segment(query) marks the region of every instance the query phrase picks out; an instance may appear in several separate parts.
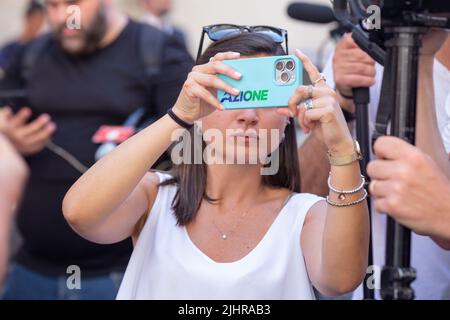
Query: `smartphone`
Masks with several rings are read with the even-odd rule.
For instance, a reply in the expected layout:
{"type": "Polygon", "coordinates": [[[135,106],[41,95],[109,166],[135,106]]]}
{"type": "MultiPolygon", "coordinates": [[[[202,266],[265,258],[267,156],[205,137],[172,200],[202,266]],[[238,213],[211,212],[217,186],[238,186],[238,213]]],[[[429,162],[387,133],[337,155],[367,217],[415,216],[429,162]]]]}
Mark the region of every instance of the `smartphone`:
{"type": "Polygon", "coordinates": [[[25,91],[21,90],[7,90],[5,91],[0,91],[0,108],[6,106],[10,107],[13,113],[16,113],[25,106],[29,106],[28,107],[32,112],[30,117],[27,122],[27,124],[37,119],[41,115],[34,108],[30,107],[25,91]]]}
{"type": "Polygon", "coordinates": [[[234,96],[222,90],[217,90],[217,100],[227,109],[264,108],[287,107],[290,98],[298,86],[303,84],[303,65],[299,58],[293,55],[285,55],[283,56],[276,56],[252,58],[246,58],[231,60],[224,60],[223,62],[242,74],[241,80],[234,80],[227,76],[220,74],[217,76],[242,92],[238,96],[234,96]]]}

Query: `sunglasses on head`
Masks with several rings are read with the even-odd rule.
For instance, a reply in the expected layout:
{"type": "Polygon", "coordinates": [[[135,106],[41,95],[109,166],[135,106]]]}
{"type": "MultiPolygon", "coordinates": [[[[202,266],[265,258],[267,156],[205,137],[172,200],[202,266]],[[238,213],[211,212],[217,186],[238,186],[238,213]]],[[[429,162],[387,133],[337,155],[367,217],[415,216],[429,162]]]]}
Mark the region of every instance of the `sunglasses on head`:
{"type": "Polygon", "coordinates": [[[203,27],[199,48],[196,61],[198,61],[203,51],[203,46],[205,34],[207,34],[211,41],[218,41],[224,38],[238,34],[246,33],[246,32],[263,34],[267,36],[271,39],[277,44],[281,44],[285,41],[285,48],[288,53],[288,39],[287,30],[270,26],[245,26],[230,24],[216,24],[203,27]]]}

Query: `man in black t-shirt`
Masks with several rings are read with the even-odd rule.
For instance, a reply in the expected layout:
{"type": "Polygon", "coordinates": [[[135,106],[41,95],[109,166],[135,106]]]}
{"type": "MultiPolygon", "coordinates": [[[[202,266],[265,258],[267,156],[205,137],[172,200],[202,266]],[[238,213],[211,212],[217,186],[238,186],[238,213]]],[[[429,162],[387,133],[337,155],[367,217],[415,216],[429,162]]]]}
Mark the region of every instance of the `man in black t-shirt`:
{"type": "Polygon", "coordinates": [[[132,249],[130,241],[107,246],[93,244],[81,238],[72,231],[64,219],[61,208],[64,195],[80,175],[80,166],[90,167],[95,161],[95,153],[99,146],[91,141],[95,133],[102,125],[120,125],[138,108],[145,107],[150,115],[159,116],[174,104],[182,85],[193,65],[193,61],[182,44],[154,28],[131,21],[108,0],[45,0],[45,5],[53,36],[42,37],[29,44],[16,56],[7,69],[5,78],[0,84],[0,90],[25,90],[29,107],[18,110],[4,109],[0,111],[1,123],[7,123],[0,129],[27,160],[31,174],[18,214],[18,226],[23,238],[23,243],[12,264],[5,288],[4,299],[109,299],[114,298],[132,249]],[[62,160],[61,149],[68,160],[66,151],[75,156],[78,167],[73,161],[62,160]],[[69,5],[75,4],[82,14],[77,18],[77,10],[67,10],[69,5]],[[81,22],[80,28],[72,29],[79,17],[81,22]],[[150,37],[146,44],[144,34],[153,34],[157,37],[150,37]],[[147,51],[159,54],[155,56],[145,56],[147,51]],[[31,66],[29,57],[34,55],[31,66]]]}

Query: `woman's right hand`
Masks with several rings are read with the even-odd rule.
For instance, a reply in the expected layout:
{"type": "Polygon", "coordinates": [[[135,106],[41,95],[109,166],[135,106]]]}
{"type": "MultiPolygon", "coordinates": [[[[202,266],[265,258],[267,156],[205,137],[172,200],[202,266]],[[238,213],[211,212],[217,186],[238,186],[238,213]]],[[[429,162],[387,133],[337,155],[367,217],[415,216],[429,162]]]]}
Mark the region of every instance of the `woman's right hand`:
{"type": "Polygon", "coordinates": [[[195,66],[184,84],[177,101],[172,109],[175,114],[183,120],[189,123],[193,123],[198,120],[212,113],[216,109],[225,110],[216,97],[216,91],[220,89],[234,96],[238,95],[240,91],[234,88],[218,77],[217,74],[222,74],[236,80],[240,79],[242,75],[222,62],[224,60],[236,59],[240,57],[240,54],[235,52],[225,52],[216,54],[207,64],[195,66]]]}

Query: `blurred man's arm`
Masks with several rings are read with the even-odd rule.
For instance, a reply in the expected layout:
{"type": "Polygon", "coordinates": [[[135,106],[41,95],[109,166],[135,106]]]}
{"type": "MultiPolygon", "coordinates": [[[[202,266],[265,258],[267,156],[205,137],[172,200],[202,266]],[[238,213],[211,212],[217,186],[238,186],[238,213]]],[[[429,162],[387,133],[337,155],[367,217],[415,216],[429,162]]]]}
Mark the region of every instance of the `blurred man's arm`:
{"type": "Polygon", "coordinates": [[[417,148],[398,138],[385,136],[376,140],[374,151],[378,159],[371,162],[368,166],[367,171],[372,180],[370,187],[370,192],[374,199],[374,207],[380,213],[386,212],[393,218],[403,225],[411,229],[418,234],[431,236],[436,243],[445,249],[450,249],[450,201],[448,201],[450,193],[450,182],[429,155],[417,148]]]}
{"type": "Polygon", "coordinates": [[[441,134],[438,127],[436,112],[436,107],[434,84],[433,69],[436,50],[440,47],[447,34],[441,31],[436,31],[425,36],[423,46],[422,53],[420,57],[419,64],[418,88],[417,101],[416,146],[429,155],[436,163],[446,176],[450,178],[450,168],[449,155],[445,150],[441,134]]]}
{"type": "Polygon", "coordinates": [[[5,135],[18,151],[24,156],[28,156],[41,151],[52,135],[57,126],[53,123],[48,115],[41,115],[36,120],[29,122],[32,115],[31,109],[25,107],[26,99],[18,96],[14,97],[10,93],[17,91],[21,93],[25,92],[25,82],[22,76],[22,62],[24,53],[27,48],[26,46],[17,51],[17,54],[12,58],[5,71],[4,77],[0,81],[0,132],[5,135]],[[3,98],[4,92],[8,92],[8,98],[3,98]]]}
{"type": "Polygon", "coordinates": [[[310,193],[325,197],[329,192],[327,181],[330,170],[329,160],[327,156],[327,147],[313,135],[309,135],[298,151],[301,180],[301,192],[310,193]]]}
{"type": "Polygon", "coordinates": [[[380,212],[386,212],[402,224],[410,228],[417,233],[431,236],[436,243],[446,249],[450,249],[450,203],[448,199],[450,192],[450,164],[437,123],[433,72],[435,55],[447,37],[447,33],[440,31],[432,31],[424,37],[419,66],[417,103],[416,138],[416,147],[412,146],[401,140],[393,137],[382,137],[375,143],[375,152],[378,158],[368,166],[368,172],[373,180],[371,184],[371,193],[374,197],[375,208],[380,212]]]}

